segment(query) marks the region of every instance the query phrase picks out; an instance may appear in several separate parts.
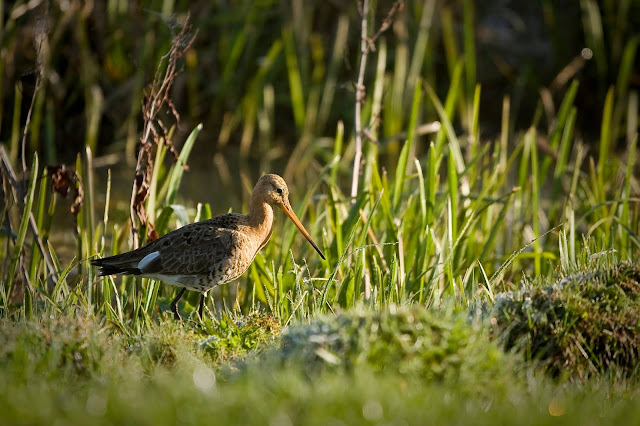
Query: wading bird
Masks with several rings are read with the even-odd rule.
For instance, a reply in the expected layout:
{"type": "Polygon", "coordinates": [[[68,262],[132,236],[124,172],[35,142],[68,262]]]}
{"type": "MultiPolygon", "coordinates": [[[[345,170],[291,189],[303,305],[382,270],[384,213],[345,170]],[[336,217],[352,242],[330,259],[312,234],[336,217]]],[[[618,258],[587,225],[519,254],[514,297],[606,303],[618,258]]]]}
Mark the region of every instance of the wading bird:
{"type": "Polygon", "coordinates": [[[247,270],[258,251],[266,245],[273,231],[274,215],[273,206],[281,208],[324,260],[325,256],[298,219],[291,206],[288,197],[289,191],[284,179],[275,174],[266,174],[259,179],[253,190],[248,215],[233,213],[224,214],[211,219],[187,225],[169,233],[141,248],[114,256],[91,260],[92,265],[99,267],[99,276],[118,274],[130,274],[159,280],[182,288],[171,304],[171,309],[176,319],[180,319],[177,303],[187,289],[201,292],[199,314],[201,319],[206,292],[215,286],[235,280],[247,270]]]}

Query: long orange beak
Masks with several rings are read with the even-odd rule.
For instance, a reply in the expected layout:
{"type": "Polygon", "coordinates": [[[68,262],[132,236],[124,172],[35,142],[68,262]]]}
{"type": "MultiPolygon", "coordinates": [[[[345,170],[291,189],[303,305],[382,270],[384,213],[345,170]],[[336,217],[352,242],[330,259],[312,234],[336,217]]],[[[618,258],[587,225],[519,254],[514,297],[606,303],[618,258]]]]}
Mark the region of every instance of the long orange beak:
{"type": "Polygon", "coordinates": [[[296,226],[303,235],[309,242],[318,253],[323,260],[327,260],[320,249],[312,239],[310,235],[304,227],[300,221],[291,207],[288,201],[284,204],[280,205],[280,207],[296,226]]]}

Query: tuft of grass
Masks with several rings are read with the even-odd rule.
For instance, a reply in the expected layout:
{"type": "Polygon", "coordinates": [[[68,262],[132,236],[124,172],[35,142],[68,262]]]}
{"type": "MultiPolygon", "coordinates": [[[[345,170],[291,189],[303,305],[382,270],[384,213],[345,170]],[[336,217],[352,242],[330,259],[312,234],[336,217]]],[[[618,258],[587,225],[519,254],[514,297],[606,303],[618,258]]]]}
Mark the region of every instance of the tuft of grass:
{"type": "Polygon", "coordinates": [[[52,316],[37,318],[18,322],[5,318],[0,319],[0,363],[13,384],[20,383],[27,383],[35,377],[40,377],[48,381],[72,382],[76,380],[93,378],[101,373],[112,337],[113,329],[95,320],[80,315],[74,316],[68,315],[52,316]]]}
{"type": "Polygon", "coordinates": [[[356,371],[365,370],[420,380],[453,383],[469,383],[475,386],[496,386],[514,375],[518,367],[514,360],[500,350],[497,344],[489,339],[486,327],[475,321],[470,321],[468,313],[449,310],[427,310],[418,306],[412,307],[391,305],[379,311],[361,306],[333,315],[318,316],[310,323],[291,326],[284,330],[279,348],[269,355],[288,368],[298,369],[314,375],[329,371],[352,374],[356,371]]]}
{"type": "Polygon", "coordinates": [[[281,335],[281,323],[273,316],[256,311],[252,311],[246,315],[224,313],[219,319],[205,320],[199,333],[203,340],[198,344],[198,348],[210,357],[215,363],[219,363],[244,356],[250,353],[259,353],[281,335]]]}
{"type": "Polygon", "coordinates": [[[553,376],[583,380],[606,373],[619,378],[639,377],[640,367],[638,361],[640,352],[640,265],[624,262],[595,269],[591,268],[567,275],[550,286],[544,279],[537,285],[497,295],[493,311],[494,331],[507,349],[516,349],[524,354],[526,359],[535,361],[546,371],[553,376]]]}

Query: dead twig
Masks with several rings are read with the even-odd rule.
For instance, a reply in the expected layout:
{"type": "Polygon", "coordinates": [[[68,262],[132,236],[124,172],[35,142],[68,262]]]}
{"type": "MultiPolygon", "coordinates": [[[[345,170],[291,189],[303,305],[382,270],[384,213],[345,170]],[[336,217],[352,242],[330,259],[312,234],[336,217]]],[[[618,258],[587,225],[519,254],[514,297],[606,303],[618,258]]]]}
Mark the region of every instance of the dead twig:
{"type": "Polygon", "coordinates": [[[367,19],[369,4],[369,0],[363,0],[361,8],[361,54],[358,78],[356,85],[355,122],[355,150],[353,171],[351,193],[352,202],[354,203],[358,192],[358,185],[360,170],[360,166],[362,155],[362,135],[361,112],[362,104],[366,95],[366,89],[364,85],[364,76],[367,58],[370,48],[368,41],[368,23],[367,19]]]}
{"type": "MultiPolygon", "coordinates": [[[[46,40],[47,32],[47,24],[42,24],[37,26],[34,32],[34,42],[37,55],[36,64],[36,82],[25,122],[21,146],[21,151],[23,172],[23,176],[27,176],[27,164],[26,153],[27,135],[29,134],[29,130],[32,114],[37,96],[42,84],[44,73],[44,65],[45,61],[43,57],[44,53],[43,46],[46,40]]],[[[45,7],[42,20],[46,22],[48,17],[47,14],[48,7],[45,7]]]]}
{"type": "Polygon", "coordinates": [[[26,176],[28,171],[26,160],[26,148],[27,138],[29,127],[31,121],[31,117],[37,95],[42,83],[42,74],[39,69],[37,74],[36,83],[30,106],[27,115],[23,132],[23,135],[21,147],[22,164],[23,170],[23,175],[26,176]]]}
{"type": "Polygon", "coordinates": [[[171,47],[158,66],[153,80],[145,97],[142,107],[144,126],[139,147],[135,174],[133,181],[130,205],[130,218],[134,249],[140,247],[136,216],[141,226],[146,226],[148,238],[152,240],[158,237],[152,224],[148,222],[143,203],[148,194],[154,165],[152,159],[153,147],[158,145],[162,140],[177,161],[178,153],[173,144],[167,127],[158,116],[159,111],[167,108],[178,124],[180,117],[169,95],[174,81],[180,70],[178,66],[180,60],[193,43],[197,35],[197,31],[193,34],[188,15],[178,34],[173,38],[171,47]],[[166,58],[166,69],[164,66],[166,58]]]}
{"type": "MultiPolygon", "coordinates": [[[[39,233],[35,218],[32,212],[29,212],[29,225],[33,234],[36,243],[42,255],[53,282],[58,282],[58,275],[48,250],[45,246],[42,238],[39,233]]],[[[3,173],[12,187],[18,199],[22,201],[25,195],[20,185],[19,185],[17,177],[11,165],[9,158],[3,145],[0,145],[0,165],[3,173]]]]}
{"type": "Polygon", "coordinates": [[[351,192],[352,203],[354,202],[358,192],[358,184],[362,159],[362,140],[363,133],[361,113],[363,103],[366,96],[366,88],[364,84],[364,76],[366,68],[367,57],[370,52],[375,51],[375,42],[379,36],[391,26],[395,13],[404,6],[404,2],[399,0],[394,3],[377,32],[371,37],[368,36],[368,24],[369,0],[363,0],[358,6],[361,17],[361,41],[360,48],[361,52],[358,76],[355,88],[356,92],[355,113],[354,123],[355,129],[355,150],[352,181],[351,192]]]}

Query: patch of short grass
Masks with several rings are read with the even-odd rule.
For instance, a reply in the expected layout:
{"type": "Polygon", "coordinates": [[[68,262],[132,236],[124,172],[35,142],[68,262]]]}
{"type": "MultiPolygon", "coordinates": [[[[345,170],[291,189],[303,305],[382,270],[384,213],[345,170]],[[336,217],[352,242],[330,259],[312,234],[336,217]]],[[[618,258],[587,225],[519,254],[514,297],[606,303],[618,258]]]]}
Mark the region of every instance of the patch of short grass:
{"type": "MultiPolygon", "coordinates": [[[[637,388],[616,389],[585,384],[556,384],[543,375],[513,373],[509,380],[499,380],[514,369],[510,357],[500,353],[480,325],[475,325],[460,313],[406,307],[378,312],[363,309],[320,318],[308,325],[296,325],[284,332],[283,345],[253,357],[241,368],[224,375],[218,367],[231,364],[213,361],[211,354],[200,348],[202,329],[197,324],[169,322],[154,324],[135,338],[116,332],[117,328],[93,318],[41,318],[30,321],[1,323],[0,409],[3,421],[12,424],[51,424],[52,419],[65,424],[211,424],[351,424],[374,423],[411,424],[557,424],[558,420],[578,424],[632,424],[640,420],[637,388]],[[340,364],[329,363],[316,353],[321,346],[342,359],[340,364]],[[298,359],[312,359],[313,372],[294,367],[298,359]],[[434,375],[429,370],[438,371],[438,364],[453,372],[434,375]],[[496,378],[489,387],[485,379],[492,374],[496,378]],[[480,360],[496,357],[486,364],[480,360]]],[[[233,318],[237,327],[270,319],[254,312],[254,319],[233,318]]],[[[276,342],[271,340],[258,344],[258,350],[276,342]]],[[[220,340],[236,340],[233,334],[220,340]]]]}
{"type": "Polygon", "coordinates": [[[170,368],[186,357],[196,357],[214,367],[228,361],[239,358],[249,352],[258,353],[280,334],[280,325],[273,317],[255,311],[241,317],[227,314],[217,319],[209,319],[205,323],[164,321],[149,327],[139,334],[126,334],[103,319],[81,315],[43,316],[39,318],[17,322],[9,319],[0,319],[0,365],[18,381],[27,381],[34,375],[73,382],[82,378],[87,379],[104,374],[103,365],[113,363],[125,363],[132,359],[147,373],[159,367],[170,368]]]}

